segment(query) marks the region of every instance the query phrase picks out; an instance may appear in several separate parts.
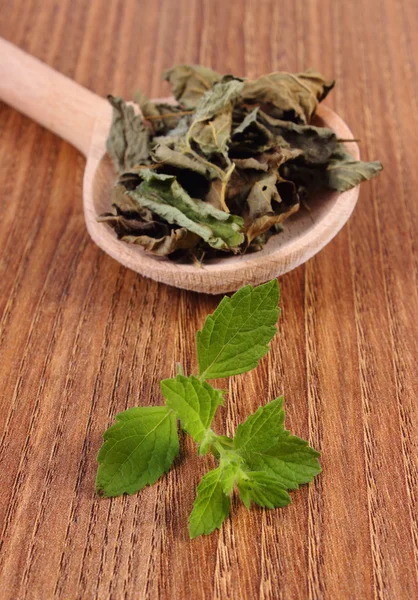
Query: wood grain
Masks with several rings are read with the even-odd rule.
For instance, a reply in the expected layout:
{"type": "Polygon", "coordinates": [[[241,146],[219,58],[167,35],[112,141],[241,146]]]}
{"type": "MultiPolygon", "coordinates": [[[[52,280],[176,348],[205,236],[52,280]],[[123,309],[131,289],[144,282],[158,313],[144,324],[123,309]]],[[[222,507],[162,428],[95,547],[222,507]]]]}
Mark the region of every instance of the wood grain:
{"type": "Polygon", "coordinates": [[[1,424],[0,453],[0,596],[3,600],[224,599],[303,600],[366,599],[403,600],[417,597],[418,533],[417,397],[418,381],[418,208],[418,147],[418,13],[415,0],[359,0],[343,3],[330,0],[229,0],[100,0],[0,1],[0,35],[101,96],[109,92],[129,96],[138,85],[154,98],[168,93],[159,72],[177,62],[202,62],[218,70],[251,76],[277,69],[298,70],[312,65],[339,82],[327,103],[344,118],[361,142],[362,157],[382,160],[386,168],[379,178],[363,186],[353,218],[328,247],[305,265],[280,278],[283,310],[278,335],[258,370],[229,381],[230,398],[217,421],[218,430],[230,431],[261,403],[285,391],[288,426],[322,451],[323,475],[293,494],[293,504],[285,510],[248,512],[236,504],[222,531],[189,543],[186,522],[198,480],[211,460],[196,457],[188,441],[174,471],[136,496],[103,501],[94,496],[95,458],[104,430],[124,407],[160,403],[158,380],[172,374],[175,360],[182,361],[188,371],[195,365],[193,334],[219,299],[174,289],[142,278],[104,255],[89,239],[83,222],[81,190],[84,159],[75,149],[3,104],[0,108],[0,188],[2,197],[0,227],[0,414],[1,424]]]}

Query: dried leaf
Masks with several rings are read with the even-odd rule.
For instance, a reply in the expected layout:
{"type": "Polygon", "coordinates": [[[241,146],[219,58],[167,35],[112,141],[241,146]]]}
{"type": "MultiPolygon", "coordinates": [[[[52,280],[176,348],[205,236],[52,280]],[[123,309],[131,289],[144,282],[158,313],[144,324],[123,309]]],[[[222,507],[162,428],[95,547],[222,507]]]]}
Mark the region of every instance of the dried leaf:
{"type": "Polygon", "coordinates": [[[269,230],[273,227],[283,223],[286,219],[299,210],[300,206],[298,203],[286,208],[284,212],[263,215],[255,219],[248,228],[246,232],[246,236],[249,244],[255,239],[269,230]]]}
{"type": "Polygon", "coordinates": [[[119,238],[128,235],[141,235],[145,233],[159,237],[168,233],[168,228],[166,224],[154,220],[152,213],[148,209],[141,207],[126,193],[126,189],[121,185],[116,185],[112,190],[111,198],[112,200],[112,207],[110,211],[99,216],[97,221],[106,223],[114,229],[119,238]]]}
{"type": "Polygon", "coordinates": [[[192,154],[190,154],[189,149],[184,142],[179,142],[174,138],[166,137],[152,150],[152,157],[155,162],[166,165],[170,165],[179,168],[183,168],[197,173],[208,179],[212,179],[218,176],[217,171],[205,162],[201,161],[192,154]]]}
{"type": "Polygon", "coordinates": [[[309,192],[318,189],[331,189],[341,192],[346,191],[375,176],[384,168],[379,161],[369,162],[359,161],[355,160],[342,144],[338,144],[337,149],[330,157],[326,163],[319,165],[310,165],[298,159],[286,163],[280,170],[281,175],[285,178],[294,181],[297,185],[302,186],[309,192]]]}
{"type": "Polygon", "coordinates": [[[224,82],[222,81],[213,86],[210,90],[203,95],[196,106],[193,119],[191,125],[192,128],[195,123],[209,120],[217,114],[225,109],[233,106],[233,103],[237,101],[241,94],[244,84],[242,80],[233,78],[224,82]]]}
{"type": "Polygon", "coordinates": [[[271,150],[267,151],[255,156],[244,159],[233,159],[233,161],[239,169],[263,171],[268,171],[271,169],[277,169],[279,166],[288,161],[303,155],[302,150],[284,147],[282,148],[276,147],[271,150]]]}
{"type": "Polygon", "coordinates": [[[123,242],[139,245],[148,251],[158,256],[167,256],[178,250],[192,249],[199,242],[200,237],[184,228],[178,228],[172,230],[169,234],[160,238],[156,238],[145,235],[127,235],[121,238],[123,242]]]}
{"type": "Polygon", "coordinates": [[[334,82],[326,82],[320,73],[309,70],[302,73],[295,74],[283,72],[276,72],[261,77],[253,81],[246,81],[242,94],[244,101],[250,105],[256,104],[273,116],[282,119],[294,121],[298,123],[308,123],[314,114],[319,102],[324,99],[334,85],[334,82]]]}
{"type": "Polygon", "coordinates": [[[255,182],[247,199],[247,203],[249,208],[249,219],[252,220],[257,217],[272,211],[272,201],[280,202],[281,200],[278,191],[276,187],[277,179],[276,173],[271,173],[262,177],[255,182]]]}
{"type": "MultiPolygon", "coordinates": [[[[277,145],[275,137],[272,133],[259,119],[259,111],[258,107],[244,116],[245,113],[237,107],[233,113],[233,120],[234,126],[230,148],[230,156],[237,157],[259,154],[277,145]]],[[[283,139],[281,145],[288,146],[283,139]]]]}
{"type": "Polygon", "coordinates": [[[227,146],[230,139],[232,119],[232,109],[226,108],[215,117],[208,122],[198,122],[193,130],[193,141],[198,145],[201,152],[205,155],[210,157],[217,152],[225,156],[227,155],[227,146]]]}
{"type": "Polygon", "coordinates": [[[160,103],[156,103],[148,99],[148,97],[139,90],[137,90],[134,95],[134,102],[140,107],[142,115],[152,125],[153,133],[158,134],[165,133],[175,128],[178,124],[181,118],[192,111],[185,111],[184,108],[176,104],[160,103]]]}
{"type": "Polygon", "coordinates": [[[300,150],[303,154],[305,164],[324,164],[338,147],[338,141],[336,135],[331,129],[323,127],[317,127],[310,125],[298,125],[289,121],[285,121],[273,118],[266,114],[260,111],[259,118],[261,122],[271,133],[274,137],[277,146],[283,146],[282,139],[290,148],[300,150]]]}
{"type": "Polygon", "coordinates": [[[106,148],[114,163],[116,170],[121,173],[138,164],[149,162],[149,132],[145,126],[141,116],[135,114],[134,108],[124,102],[122,98],[110,96],[109,94],[108,99],[113,108],[112,124],[106,144],[106,148]]]}
{"type": "Polygon", "coordinates": [[[274,225],[281,223],[289,216],[299,209],[299,200],[295,185],[290,182],[282,180],[278,177],[277,172],[273,171],[257,180],[252,187],[247,199],[248,210],[246,236],[249,243],[256,237],[265,232],[274,225]]]}
{"type": "Polygon", "coordinates": [[[233,132],[234,136],[238,134],[243,133],[249,128],[253,125],[258,123],[258,116],[259,108],[257,107],[246,115],[240,123],[241,124],[237,125],[233,132]]]}
{"type": "Polygon", "coordinates": [[[144,119],[135,114],[135,109],[118,98],[108,97],[115,111],[107,146],[119,173],[118,184],[112,194],[113,208],[99,218],[114,228],[120,239],[137,244],[159,255],[166,255],[177,250],[187,249],[186,257],[218,256],[218,250],[240,252],[260,249],[273,234],[281,230],[283,221],[303,206],[308,206],[309,195],[316,187],[344,191],[373,176],[382,168],[380,162],[366,163],[354,160],[331,129],[309,125],[318,105],[332,88],[333,82],[327,83],[320,74],[312,71],[296,74],[273,72],[254,81],[245,81],[231,75],[221,75],[205,67],[193,65],[180,65],[166,72],[165,77],[171,85],[178,104],[156,104],[139,91],[135,97],[144,119]]]}
{"type": "Polygon", "coordinates": [[[136,190],[128,193],[141,206],[149,209],[169,223],[178,225],[198,235],[212,247],[221,250],[231,249],[237,251],[244,238],[242,231],[243,221],[240,216],[230,215],[217,209],[202,200],[191,198],[173,176],[158,174],[148,171],[143,174],[144,180],[136,190]]]}
{"type": "Polygon", "coordinates": [[[203,94],[213,86],[217,82],[221,80],[222,76],[209,68],[198,65],[178,65],[166,71],[163,75],[164,79],[170,83],[174,97],[186,108],[195,108],[203,94]]]}
{"type": "Polygon", "coordinates": [[[189,249],[195,246],[200,239],[197,235],[183,228],[172,228],[166,223],[156,220],[152,212],[147,208],[141,206],[128,194],[123,186],[117,185],[112,190],[112,210],[99,216],[98,221],[109,225],[113,228],[119,239],[125,242],[138,245],[158,256],[166,256],[180,249],[189,249]]]}
{"type": "Polygon", "coordinates": [[[342,192],[347,190],[375,176],[382,170],[383,166],[379,161],[370,162],[356,161],[341,143],[339,149],[331,157],[327,165],[324,183],[326,187],[342,192]]]}
{"type": "Polygon", "coordinates": [[[186,140],[189,145],[193,141],[205,156],[210,156],[215,153],[219,153],[226,156],[227,145],[231,136],[232,114],[233,106],[240,96],[241,91],[244,84],[241,80],[233,79],[229,79],[228,81],[215,84],[211,89],[202,96],[196,107],[195,111],[186,140]]]}
{"type": "Polygon", "coordinates": [[[259,157],[250,157],[242,159],[234,158],[233,161],[238,168],[243,169],[249,169],[268,172],[269,166],[267,162],[263,162],[259,160],[259,157]]]}

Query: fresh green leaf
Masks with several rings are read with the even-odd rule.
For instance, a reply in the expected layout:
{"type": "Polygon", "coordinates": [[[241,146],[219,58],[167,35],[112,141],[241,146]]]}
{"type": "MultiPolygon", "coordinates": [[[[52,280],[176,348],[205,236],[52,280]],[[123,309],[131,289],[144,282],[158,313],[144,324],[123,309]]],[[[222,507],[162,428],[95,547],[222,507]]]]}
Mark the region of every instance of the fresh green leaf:
{"type": "Polygon", "coordinates": [[[239,478],[237,485],[242,501],[248,510],[252,501],[262,507],[272,509],[276,507],[283,507],[287,505],[291,502],[291,498],[287,492],[285,486],[276,478],[267,474],[263,471],[258,472],[248,472],[244,474],[246,476],[239,478]]]}
{"type": "Polygon", "coordinates": [[[147,485],[153,483],[164,473],[168,471],[179,450],[179,446],[175,414],[167,407],[148,407],[132,408],[116,416],[117,423],[108,429],[104,435],[104,443],[98,454],[99,465],[96,482],[97,491],[101,492],[106,496],[117,496],[124,493],[133,494],[147,485]]]}
{"type": "Polygon", "coordinates": [[[121,173],[138,164],[149,162],[149,133],[144,124],[141,116],[135,114],[133,106],[126,104],[122,98],[110,96],[109,94],[108,99],[113,108],[112,123],[106,144],[106,148],[111,157],[118,172],[121,173]]]}
{"type": "Polygon", "coordinates": [[[222,391],[215,388],[193,376],[187,377],[183,375],[178,375],[173,379],[166,379],[161,381],[161,390],[168,406],[174,411],[181,422],[182,429],[191,435],[195,442],[199,444],[203,441],[210,431],[210,426],[214,415],[218,406],[223,404],[223,395],[222,391]]]}
{"type": "Polygon", "coordinates": [[[230,497],[223,492],[223,479],[224,475],[221,468],[219,467],[205,474],[198,486],[196,499],[193,505],[193,509],[189,518],[189,530],[190,538],[194,538],[200,535],[209,534],[220,526],[228,515],[230,506],[230,497]]]}
{"type": "Polygon", "coordinates": [[[304,440],[290,434],[284,427],[283,396],[261,407],[243,423],[237,427],[234,443],[235,450],[244,460],[249,469],[253,471],[263,471],[267,474],[277,478],[281,484],[290,489],[296,489],[300,484],[310,482],[321,470],[318,459],[319,453],[308,445],[304,440]]]}
{"type": "Polygon", "coordinates": [[[249,285],[242,288],[230,298],[224,297],[215,312],[207,317],[203,329],[197,333],[197,345],[199,369],[200,379],[214,379],[239,374],[255,368],[258,362],[268,351],[268,344],[276,333],[276,324],[280,311],[278,307],[279,291],[277,280],[273,280],[255,288],[249,285]]]}
{"type": "Polygon", "coordinates": [[[321,471],[318,459],[319,453],[309,446],[307,442],[289,433],[284,427],[283,396],[261,407],[243,423],[238,426],[234,440],[234,449],[243,459],[249,470],[256,471],[263,471],[268,475],[276,477],[280,483],[290,489],[295,489],[301,484],[311,481],[313,477],[321,471]]]}
{"type": "Polygon", "coordinates": [[[307,442],[291,434],[285,429],[268,448],[267,443],[269,436],[267,432],[265,440],[261,431],[259,438],[260,448],[254,449],[250,444],[242,448],[236,447],[237,452],[244,460],[249,469],[256,471],[262,471],[277,478],[287,489],[297,489],[300,484],[310,482],[321,470],[318,459],[319,453],[309,446],[307,442]]]}
{"type": "Polygon", "coordinates": [[[222,488],[224,492],[227,496],[231,496],[235,485],[237,482],[241,474],[241,465],[242,461],[240,457],[236,454],[230,451],[228,453],[228,459],[226,463],[222,459],[221,461],[220,468],[222,472],[222,479],[221,477],[222,488]]]}
{"type": "Polygon", "coordinates": [[[164,72],[164,79],[170,83],[174,97],[186,108],[195,108],[203,94],[213,86],[217,82],[221,80],[222,76],[209,68],[198,65],[178,65],[164,72]]]}
{"type": "Polygon", "coordinates": [[[237,249],[243,241],[244,237],[241,231],[244,222],[240,217],[228,214],[198,199],[191,198],[173,176],[155,173],[151,171],[143,171],[142,176],[144,180],[135,190],[127,193],[142,207],[147,208],[164,219],[169,223],[176,224],[198,235],[212,247],[219,249],[237,249]]]}
{"type": "MultiPolygon", "coordinates": [[[[321,470],[318,460],[319,453],[298,437],[291,435],[284,426],[283,396],[261,407],[238,426],[234,438],[216,434],[210,427],[218,406],[223,403],[223,392],[212,387],[203,378],[244,371],[254,366],[267,349],[267,344],[275,333],[274,325],[279,313],[278,305],[279,293],[277,281],[273,281],[255,288],[247,286],[229,298],[225,298],[213,315],[209,316],[198,338],[200,377],[184,375],[181,365],[177,365],[177,377],[161,381],[161,389],[167,406],[130,409],[116,416],[117,422],[104,435],[104,443],[98,456],[97,490],[107,496],[133,493],[156,480],[169,469],[178,452],[177,419],[198,445],[200,456],[210,450],[219,463],[218,467],[204,475],[197,489],[197,494],[189,520],[190,538],[210,533],[221,525],[229,513],[231,496],[236,487],[247,509],[254,503],[266,508],[283,507],[291,501],[287,489],[296,489],[300,484],[309,482],[321,470]]],[[[119,198],[121,210],[135,212],[130,199],[119,198]]],[[[153,214],[148,208],[143,208],[143,222],[152,222],[153,214]]]]}
{"type": "Polygon", "coordinates": [[[248,417],[244,423],[238,425],[234,440],[234,448],[242,453],[244,450],[254,452],[268,448],[274,443],[276,439],[285,432],[284,423],[285,415],[283,407],[283,395],[263,406],[260,406],[256,412],[248,417]]]}

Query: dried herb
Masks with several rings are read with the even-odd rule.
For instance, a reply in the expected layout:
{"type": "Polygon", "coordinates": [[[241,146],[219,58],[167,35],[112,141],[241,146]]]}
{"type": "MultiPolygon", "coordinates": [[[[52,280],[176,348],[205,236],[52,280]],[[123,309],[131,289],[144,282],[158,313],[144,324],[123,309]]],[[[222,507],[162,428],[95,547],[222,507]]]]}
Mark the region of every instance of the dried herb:
{"type": "Polygon", "coordinates": [[[178,65],[166,71],[163,75],[165,80],[169,82],[171,86],[173,95],[179,103],[186,108],[195,108],[198,102],[205,92],[213,87],[213,85],[222,79],[221,75],[206,67],[198,65],[178,65]]]}
{"type": "Polygon", "coordinates": [[[252,81],[221,74],[200,65],[179,65],[165,72],[164,77],[170,84],[177,104],[156,104],[139,91],[134,96],[135,103],[126,104],[121,98],[108,96],[113,108],[113,120],[107,143],[107,149],[118,173],[110,211],[100,216],[99,220],[111,226],[122,241],[139,245],[156,255],[193,258],[261,249],[270,237],[281,229],[283,222],[309,201],[309,195],[316,189],[345,191],[374,176],[382,169],[381,163],[356,161],[331,129],[314,126],[311,122],[318,105],[332,89],[334,82],[327,82],[318,72],[310,71],[296,74],[276,72],[252,81]]]}
{"type": "Polygon", "coordinates": [[[226,377],[246,372],[256,367],[259,361],[269,350],[268,345],[276,332],[276,323],[280,313],[278,305],[279,291],[277,279],[257,287],[245,286],[231,297],[225,297],[197,334],[198,376],[185,376],[180,366],[176,378],[161,380],[161,391],[165,401],[165,406],[131,408],[117,415],[116,422],[104,433],[104,443],[98,454],[97,491],[108,497],[134,493],[153,483],[169,470],[179,451],[177,420],[196,445],[200,456],[211,453],[218,462],[218,466],[204,475],[197,488],[197,494],[189,520],[189,533],[191,538],[210,533],[220,526],[229,514],[231,497],[235,487],[247,510],[253,503],[266,508],[284,507],[292,501],[287,490],[295,490],[302,484],[308,483],[321,471],[318,452],[309,446],[307,442],[293,435],[284,427],[283,396],[262,406],[237,427],[234,438],[216,434],[211,427],[217,408],[224,404],[224,392],[211,386],[206,380],[226,377]]]}
{"type": "Polygon", "coordinates": [[[106,148],[119,172],[124,172],[135,165],[143,163],[148,163],[150,159],[150,152],[149,148],[150,136],[149,131],[145,125],[142,116],[135,114],[133,106],[128,105],[120,97],[114,97],[109,95],[108,99],[113,108],[113,115],[111,129],[106,144],[106,148]]]}
{"type": "Polygon", "coordinates": [[[308,123],[314,114],[319,102],[323,100],[334,86],[334,81],[326,82],[320,74],[311,70],[297,74],[278,72],[263,76],[256,80],[245,82],[242,96],[245,102],[263,107],[271,116],[302,123],[308,123]]]}

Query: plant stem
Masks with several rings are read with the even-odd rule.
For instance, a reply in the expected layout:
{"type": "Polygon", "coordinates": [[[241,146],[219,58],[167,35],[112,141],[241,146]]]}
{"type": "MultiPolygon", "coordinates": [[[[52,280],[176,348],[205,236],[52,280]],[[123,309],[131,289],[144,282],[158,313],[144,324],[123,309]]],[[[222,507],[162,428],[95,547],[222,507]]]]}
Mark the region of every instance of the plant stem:
{"type": "Polygon", "coordinates": [[[184,375],[184,371],[183,367],[180,363],[176,363],[176,375],[184,375]]]}

